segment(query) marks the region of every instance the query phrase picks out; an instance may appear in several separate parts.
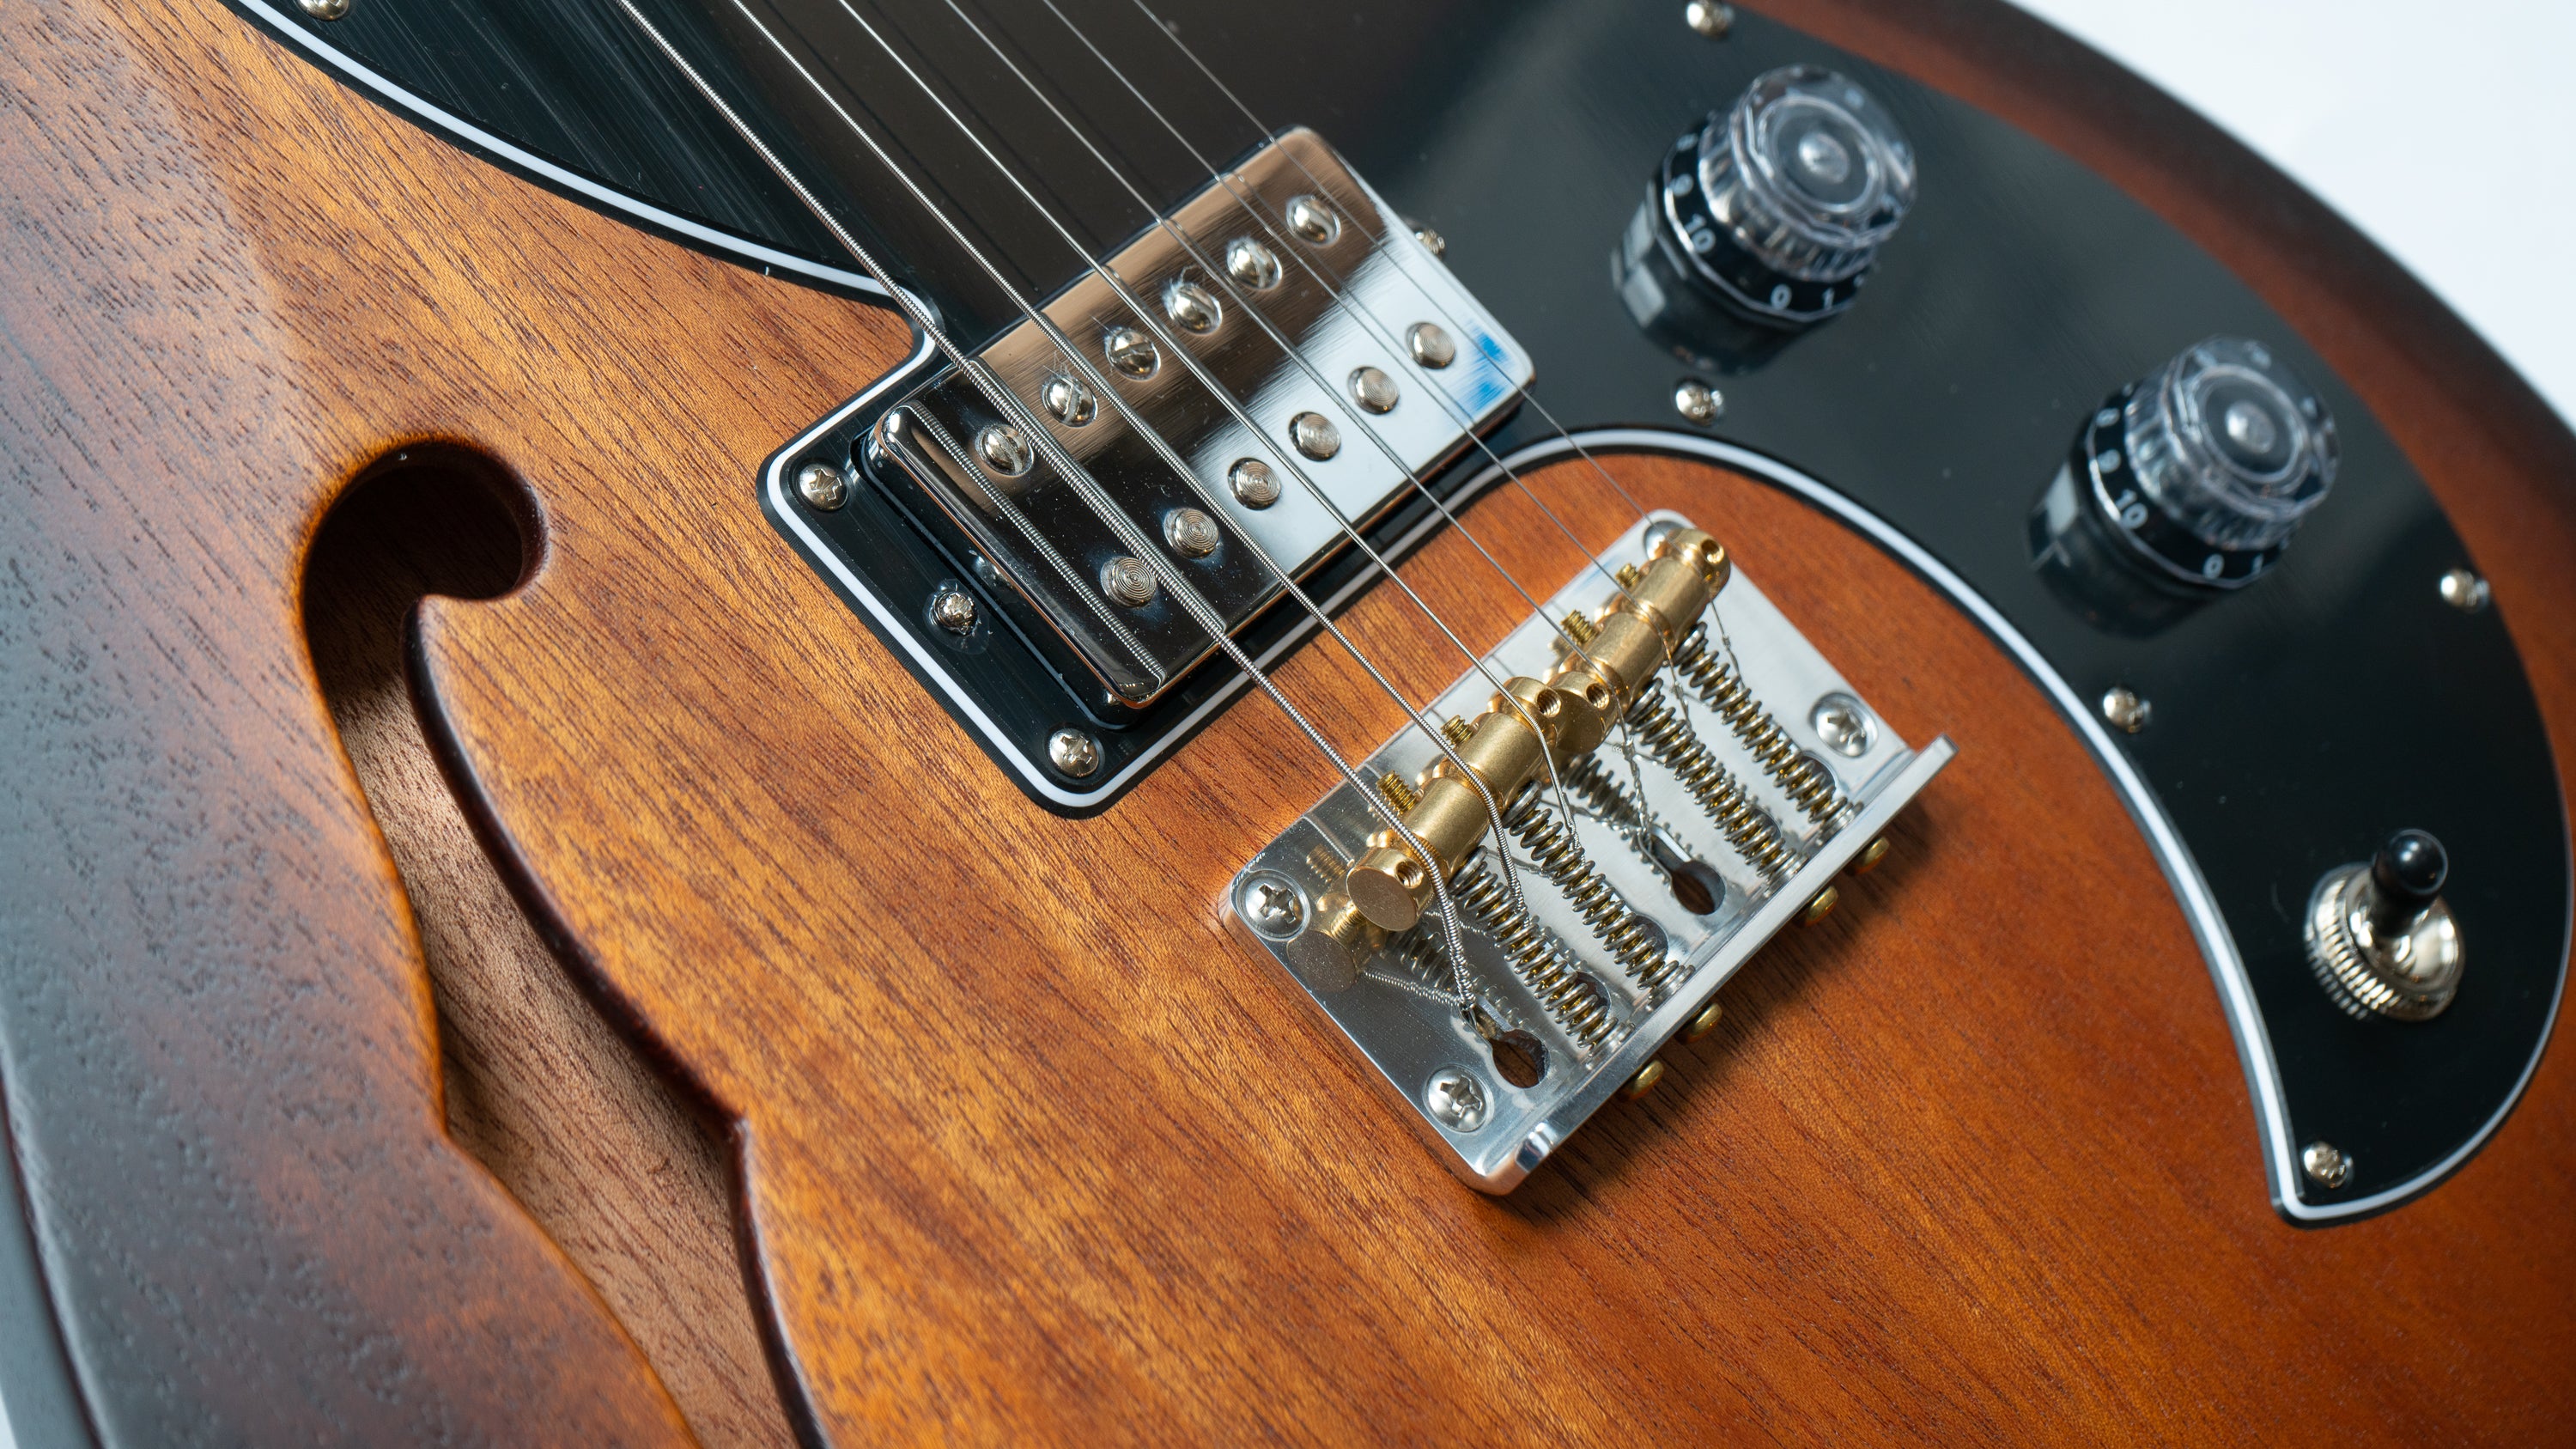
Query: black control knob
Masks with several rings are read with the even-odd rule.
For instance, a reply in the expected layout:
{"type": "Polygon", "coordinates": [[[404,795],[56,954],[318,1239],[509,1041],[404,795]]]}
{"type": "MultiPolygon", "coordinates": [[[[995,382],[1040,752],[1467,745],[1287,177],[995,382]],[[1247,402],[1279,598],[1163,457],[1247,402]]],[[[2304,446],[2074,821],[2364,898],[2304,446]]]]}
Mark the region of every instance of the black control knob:
{"type": "Polygon", "coordinates": [[[1916,185],[1915,154],[1900,128],[1864,87],[1830,70],[1798,64],[1764,73],[1735,101],[1671,147],[1616,259],[1622,296],[1642,326],[1686,344],[1727,327],[1693,327],[1694,304],[1713,303],[1729,318],[1772,333],[1796,332],[1845,310],[1855,301],[1880,250],[1912,207],[1916,185]]]}

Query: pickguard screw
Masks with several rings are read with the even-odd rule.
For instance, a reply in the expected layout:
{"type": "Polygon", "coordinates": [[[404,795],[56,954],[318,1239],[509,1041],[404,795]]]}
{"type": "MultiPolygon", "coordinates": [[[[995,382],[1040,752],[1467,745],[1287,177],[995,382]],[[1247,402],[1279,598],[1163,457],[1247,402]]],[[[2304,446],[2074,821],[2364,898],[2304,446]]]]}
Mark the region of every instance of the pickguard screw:
{"type": "Polygon", "coordinates": [[[1736,18],[1734,7],[1719,0],[1688,0],[1685,9],[1685,20],[1692,30],[1704,37],[1713,40],[1723,39],[1730,33],[1736,18]]]}
{"type": "Polygon", "coordinates": [[[796,481],[797,493],[808,505],[820,511],[834,511],[843,506],[848,497],[849,483],[843,471],[823,464],[808,464],[799,471],[796,481]]]}
{"type": "Polygon", "coordinates": [[[950,634],[962,636],[972,631],[978,616],[978,607],[973,596],[953,584],[941,586],[934,594],[928,613],[933,622],[950,634]]]}
{"type": "Polygon", "coordinates": [[[2319,1185],[2330,1190],[2343,1188],[2349,1181],[2352,1173],[2352,1160],[2339,1149],[2322,1140],[2307,1144],[2301,1155],[2301,1165],[2306,1175],[2319,1185]]]}
{"type": "Polygon", "coordinates": [[[1424,1102],[1431,1116],[1443,1126],[1460,1133],[1472,1132],[1483,1125],[1489,1113],[1489,1098],[1484,1086],[1475,1077],[1456,1069],[1447,1069],[1434,1076],[1425,1091],[1424,1102]]]}
{"type": "Polygon", "coordinates": [[[1687,379],[1677,385],[1672,399],[1677,412],[1687,421],[1695,425],[1704,426],[1711,424],[1724,414],[1723,396],[1715,389],[1696,379],[1687,379]]]}
{"type": "Polygon", "coordinates": [[[2482,611],[2492,599],[2489,583],[2471,569],[2457,568],[2444,573],[2437,584],[2442,600],[2461,612],[2473,614],[2482,611]]]}
{"type": "Polygon", "coordinates": [[[2125,686],[2115,686],[2103,695],[2100,706],[2104,719],[2115,728],[2125,733],[2134,735],[2144,730],[2151,720],[2152,703],[2125,686]]]}
{"type": "Polygon", "coordinates": [[[1454,361],[1456,353],[1454,341],[1446,331],[1437,324],[1425,321],[1414,324],[1407,333],[1408,349],[1416,362],[1427,369],[1445,368],[1454,361]]]}
{"type": "Polygon", "coordinates": [[[1233,496],[1247,508],[1265,509],[1276,503],[1280,496],[1280,487],[1275,474],[1268,464],[1258,459],[1246,458],[1234,463],[1228,474],[1228,484],[1233,496]]]}
{"type": "Polygon", "coordinates": [[[1285,939],[1297,933],[1304,920],[1304,908],[1297,890],[1281,876],[1262,874],[1249,878],[1240,892],[1239,905],[1245,920],[1258,932],[1269,937],[1285,939]]]}
{"type": "Polygon", "coordinates": [[[1101,762],[1101,747],[1093,736],[1081,730],[1068,728],[1056,731],[1048,740],[1049,760],[1063,773],[1074,778],[1085,778],[1096,772],[1101,762]]]}
{"type": "Polygon", "coordinates": [[[1130,607],[1142,607],[1153,602],[1158,590],[1158,581],[1150,565],[1137,557],[1121,555],[1112,559],[1101,568],[1100,581],[1104,593],[1115,602],[1130,607]]]}
{"type": "Polygon", "coordinates": [[[325,21],[334,21],[344,17],[349,12],[351,0],[298,0],[299,8],[310,17],[325,21]]]}
{"type": "Polygon", "coordinates": [[[1309,411],[1298,414],[1292,421],[1289,430],[1291,439],[1299,452],[1316,461],[1330,460],[1339,453],[1341,446],[1341,437],[1337,425],[1321,414],[1309,411]]]}

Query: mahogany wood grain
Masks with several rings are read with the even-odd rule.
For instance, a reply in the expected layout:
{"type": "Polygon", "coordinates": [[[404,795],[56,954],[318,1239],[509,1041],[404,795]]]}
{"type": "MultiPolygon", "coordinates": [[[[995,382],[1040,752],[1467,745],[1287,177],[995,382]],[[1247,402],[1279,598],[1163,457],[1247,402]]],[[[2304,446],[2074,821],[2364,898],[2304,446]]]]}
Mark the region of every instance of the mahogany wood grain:
{"type": "MultiPolygon", "coordinates": [[[[1452,1183],[1217,922],[1215,892],[1240,858],[1326,782],[1267,705],[1238,707],[1106,815],[1074,823],[1032,808],[770,531],[750,497],[751,465],[904,349],[886,315],[687,255],[501,175],[353,100],[208,0],[147,0],[110,10],[33,0],[1,13],[1,436],[25,505],[0,515],[0,724],[12,741],[0,1018],[13,1123],[47,1270],[103,1436],[115,1442],[651,1442],[686,1435],[673,1401],[582,1273],[444,1131],[420,942],[301,648],[297,580],[324,509],[372,458],[429,439],[471,445],[512,469],[536,502],[543,555],[514,594],[424,609],[419,648],[436,731],[508,878],[609,1019],[733,1125],[758,1313],[802,1424],[840,1440],[1531,1442],[1730,1438],[2539,1441],[2565,1437],[2576,1364],[2576,1084],[2553,1056],[2495,1143],[2430,1198],[2367,1224],[2303,1233],[2267,1208],[2242,1078],[2203,965],[2126,813],[2036,690],[1922,584],[1818,514],[1739,478],[1652,459],[1612,463],[1641,496],[1697,516],[1910,738],[1948,730],[1964,750],[1834,919],[1767,952],[1657,1094],[1594,1122],[1514,1198],[1489,1201],[1452,1183]]],[[[2261,169],[2151,100],[1995,5],[1815,3],[1783,14],[2042,128],[2192,229],[2286,310],[2405,443],[2492,577],[2563,753],[2576,743],[2576,518],[2566,437],[2465,333],[2331,221],[2270,201],[2250,222],[2220,211],[2261,169]]],[[[1508,599],[1447,539],[1408,566],[1428,597],[1486,639],[1512,621],[1508,599]]],[[[1308,649],[1284,673],[1359,748],[1393,724],[1346,663],[1308,649]]],[[[1456,672],[1381,593],[1351,625],[1417,691],[1456,672]]],[[[1477,507],[1471,527],[1548,585],[1572,563],[1508,494],[1477,507]]],[[[1596,479],[1559,468],[1541,486],[1598,539],[1625,520],[1596,479]]]]}

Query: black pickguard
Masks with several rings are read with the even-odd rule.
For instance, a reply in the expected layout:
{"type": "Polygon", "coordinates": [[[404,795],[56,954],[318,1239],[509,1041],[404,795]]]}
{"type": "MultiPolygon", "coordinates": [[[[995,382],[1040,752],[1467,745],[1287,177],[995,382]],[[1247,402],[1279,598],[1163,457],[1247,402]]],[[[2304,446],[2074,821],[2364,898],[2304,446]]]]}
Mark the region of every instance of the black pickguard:
{"type": "MultiPolygon", "coordinates": [[[[1314,125],[1399,209],[1446,234],[1450,265],[1539,359],[1541,399],[1570,429],[1652,426],[1683,447],[1720,439],[1825,482],[1965,582],[2114,764],[2136,772],[2142,821],[2170,821],[2184,848],[2164,854],[2185,903],[2210,903],[2204,938],[2247,1056],[2276,1201],[2310,1223],[2383,1209],[2435,1183],[2484,1140],[2522,1089],[2552,1020],[2568,955],[2571,872],[2561,792],[2536,704],[2498,613],[2462,614],[2437,599],[2435,579],[2472,561],[2409,463],[2352,392],[2271,310],[2189,240],[2050,147],[1973,109],[1748,14],[1725,42],[1700,40],[1666,3],[1420,3],[1306,15],[1208,0],[1174,0],[1161,13],[1262,121],[1257,128],[1196,77],[1124,0],[1088,6],[1084,20],[1208,154],[1230,161],[1274,126],[1314,125]],[[1809,59],[1859,75],[1903,122],[1921,154],[1922,199],[1851,313],[1718,381],[1728,412],[1708,434],[1680,429],[1668,399],[1689,366],[1640,334],[1613,293],[1607,261],[1664,147],[1764,68],[1809,59]],[[2342,480],[2269,578],[2184,617],[2103,628],[2032,572],[2026,516],[2102,395],[2200,337],[2223,331],[2266,339],[2320,388],[2343,426],[2342,480]],[[2432,1023],[2359,1022],[2339,1014],[2308,974],[2299,919],[2312,882],[2400,825],[2428,828],[2449,845],[2471,967],[2456,1005],[2432,1023]],[[2154,725],[2134,738],[2103,734],[2086,703],[2117,682],[2154,700],[2154,725]],[[2298,1176],[2291,1156],[2319,1138],[2353,1156],[2354,1180],[2332,1192],[2298,1176]],[[2369,678],[2416,680],[2416,687],[2357,696],[2369,678]]],[[[315,58],[498,133],[521,150],[711,229],[682,239],[759,264],[758,247],[848,271],[829,234],[606,0],[359,0],[339,23],[234,0],[315,58]]],[[[881,497],[864,494],[844,513],[808,517],[867,618],[953,708],[983,711],[996,761],[1013,770],[1082,705],[1007,631],[960,649],[920,621],[932,587],[971,573],[881,497]]],[[[1014,315],[846,144],[827,144],[770,65],[687,4],[652,7],[811,171],[836,215],[895,258],[966,342],[1014,315]]],[[[1041,294],[1073,275],[1073,259],[1001,199],[942,117],[855,48],[840,54],[867,107],[925,174],[946,176],[977,240],[1041,294]]],[[[1073,49],[1040,0],[996,0],[975,8],[1093,124],[1132,143],[1120,159],[1162,206],[1206,179],[1073,49]]],[[[960,45],[943,4],[906,10],[904,42],[1026,140],[1011,160],[1033,177],[1086,175],[988,55],[960,45]]],[[[1158,758],[1240,682],[1217,667],[1147,715],[1105,729],[1113,768],[1158,758]]],[[[1144,224],[1141,207],[1068,184],[1048,194],[1087,243],[1104,252],[1144,224]]],[[[847,408],[785,448],[767,472],[846,458],[874,403],[847,408]]],[[[1553,432],[1527,409],[1495,441],[1499,451],[1544,445],[1553,432]]],[[[2064,971],[2124,971],[2120,941],[2064,971]]],[[[485,152],[562,187],[507,146],[485,152]]],[[[820,35],[832,7],[793,0],[820,35]]]]}

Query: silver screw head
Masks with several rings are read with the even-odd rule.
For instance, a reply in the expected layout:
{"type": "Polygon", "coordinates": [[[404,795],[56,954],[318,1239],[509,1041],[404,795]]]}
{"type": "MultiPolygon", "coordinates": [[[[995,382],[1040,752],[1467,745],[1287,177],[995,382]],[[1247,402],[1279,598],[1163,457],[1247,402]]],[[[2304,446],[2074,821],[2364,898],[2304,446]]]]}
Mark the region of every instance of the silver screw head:
{"type": "Polygon", "coordinates": [[[1875,722],[1865,706],[1849,694],[1838,692],[1821,697],[1811,709],[1810,722],[1822,742],[1830,749],[1848,758],[1855,758],[1867,752],[1875,739],[1875,722]]]}
{"type": "Polygon", "coordinates": [[[1281,495],[1280,485],[1274,472],[1266,462],[1252,457],[1236,461],[1229,470],[1227,479],[1229,488],[1236,500],[1248,508],[1265,509],[1276,503],[1281,495]]]}
{"type": "Polygon", "coordinates": [[[2491,600],[2491,588],[2487,581],[2471,570],[2458,567],[2443,574],[2438,583],[2438,591],[2443,601],[2464,613],[2481,612],[2491,600]]]}
{"type": "Polygon", "coordinates": [[[1294,937],[1304,922],[1305,911],[1300,895],[1294,886],[1283,877],[1265,872],[1247,878],[1238,895],[1239,908],[1246,922],[1262,935],[1276,939],[1294,937]]]}
{"type": "Polygon", "coordinates": [[[1101,568],[1100,581],[1104,593],[1115,602],[1133,608],[1140,608],[1152,603],[1158,592],[1158,581],[1150,566],[1143,559],[1122,555],[1112,559],[1101,568]]]}
{"type": "Polygon", "coordinates": [[[1339,215],[1326,203],[1313,195],[1300,195],[1291,199],[1285,210],[1286,219],[1292,231],[1305,241],[1318,246],[1328,245],[1338,238],[1341,228],[1339,215]]]}
{"type": "Polygon", "coordinates": [[[1341,447],[1341,438],[1337,425],[1321,414],[1309,411],[1298,414],[1292,421],[1289,429],[1291,440],[1298,451],[1314,461],[1328,460],[1337,455],[1341,447]]]}
{"type": "Polygon", "coordinates": [[[1722,39],[1729,34],[1736,19],[1733,7],[1719,0],[1688,0],[1685,9],[1685,20],[1693,31],[1710,40],[1722,39]]]}
{"type": "Polygon", "coordinates": [[[1412,231],[1417,241],[1435,257],[1445,257],[1446,247],[1445,237],[1429,227],[1415,226],[1412,231]]]}
{"type": "Polygon", "coordinates": [[[1418,364],[1428,369],[1440,369],[1451,365],[1456,356],[1456,347],[1450,335],[1437,324],[1425,321],[1414,324],[1407,332],[1407,344],[1411,355],[1418,364]]]}
{"type": "Polygon", "coordinates": [[[1217,524],[1208,514],[1195,508],[1183,507],[1172,510],[1165,515],[1163,522],[1166,540],[1177,554],[1190,558],[1203,558],[1213,553],[1222,541],[1217,524]]]}
{"type": "Polygon", "coordinates": [[[2323,1141],[2309,1143],[2301,1153],[2301,1165],[2304,1173],[2317,1184],[2328,1189],[2339,1189],[2349,1182],[2352,1172],[2352,1159],[2339,1149],[2323,1141]]]}
{"type": "Polygon", "coordinates": [[[1066,727],[1053,733],[1048,740],[1048,757],[1058,770],[1073,778],[1086,778],[1098,770],[1102,757],[1098,741],[1090,733],[1066,727]]]}
{"type": "Polygon", "coordinates": [[[2136,734],[2144,730],[2151,720],[2152,703],[2125,686],[2114,686],[2103,695],[2100,705],[2104,720],[2123,733],[2136,734]]]}
{"type": "Polygon", "coordinates": [[[1367,411],[1381,415],[1392,411],[1400,399],[1400,391],[1394,380],[1382,370],[1373,366],[1362,366],[1351,373],[1348,379],[1349,390],[1354,400],[1367,411]]]}
{"type": "Polygon", "coordinates": [[[928,610],[929,616],[938,627],[951,634],[962,636],[972,631],[978,615],[978,606],[973,596],[953,584],[944,584],[934,593],[928,610]]]}
{"type": "Polygon", "coordinates": [[[847,500],[850,489],[848,480],[843,470],[820,464],[809,464],[798,471],[796,482],[797,493],[809,506],[821,511],[833,511],[842,507],[847,500]]]}
{"type": "Polygon", "coordinates": [[[1176,280],[1165,289],[1164,304],[1167,315],[1175,325],[1193,334],[1205,334],[1215,329],[1222,319],[1222,309],[1216,297],[1197,283],[1186,280],[1176,280]]]}
{"type": "Polygon", "coordinates": [[[1113,368],[1127,377],[1140,380],[1152,377],[1159,368],[1159,353],[1150,337],[1138,329],[1122,326],[1110,330],[1104,337],[1104,355],[1113,368]]]}
{"type": "Polygon", "coordinates": [[[989,424],[976,435],[975,450],[983,463],[991,472],[1004,477],[1017,477],[1027,472],[1033,463],[1034,453],[1025,436],[1014,426],[1007,424],[989,424]]]}
{"type": "Polygon", "coordinates": [[[1097,412],[1097,399],[1087,387],[1069,377],[1057,376],[1049,379],[1041,390],[1041,401],[1051,416],[1065,426],[1073,428],[1083,427],[1093,420],[1097,412]]]}
{"type": "Polygon", "coordinates": [[[1473,1132],[1484,1124],[1490,1112],[1490,1098],[1484,1086],[1477,1078],[1462,1070],[1451,1068],[1437,1073],[1427,1085],[1424,1095],[1425,1108],[1435,1120],[1452,1131],[1463,1133],[1473,1132]]]}
{"type": "Polygon", "coordinates": [[[1715,389],[1696,379],[1687,379],[1676,386],[1673,399],[1677,412],[1687,421],[1702,427],[1712,423],[1722,415],[1724,408],[1722,395],[1715,389]]]}
{"type": "Polygon", "coordinates": [[[1239,237],[1229,242],[1223,259],[1227,272],[1237,283],[1258,290],[1266,290],[1279,284],[1282,276],[1281,262],[1273,251],[1260,242],[1248,237],[1239,237]]]}
{"type": "Polygon", "coordinates": [[[344,17],[349,12],[351,0],[298,0],[299,7],[306,15],[319,20],[334,21],[344,17]]]}

